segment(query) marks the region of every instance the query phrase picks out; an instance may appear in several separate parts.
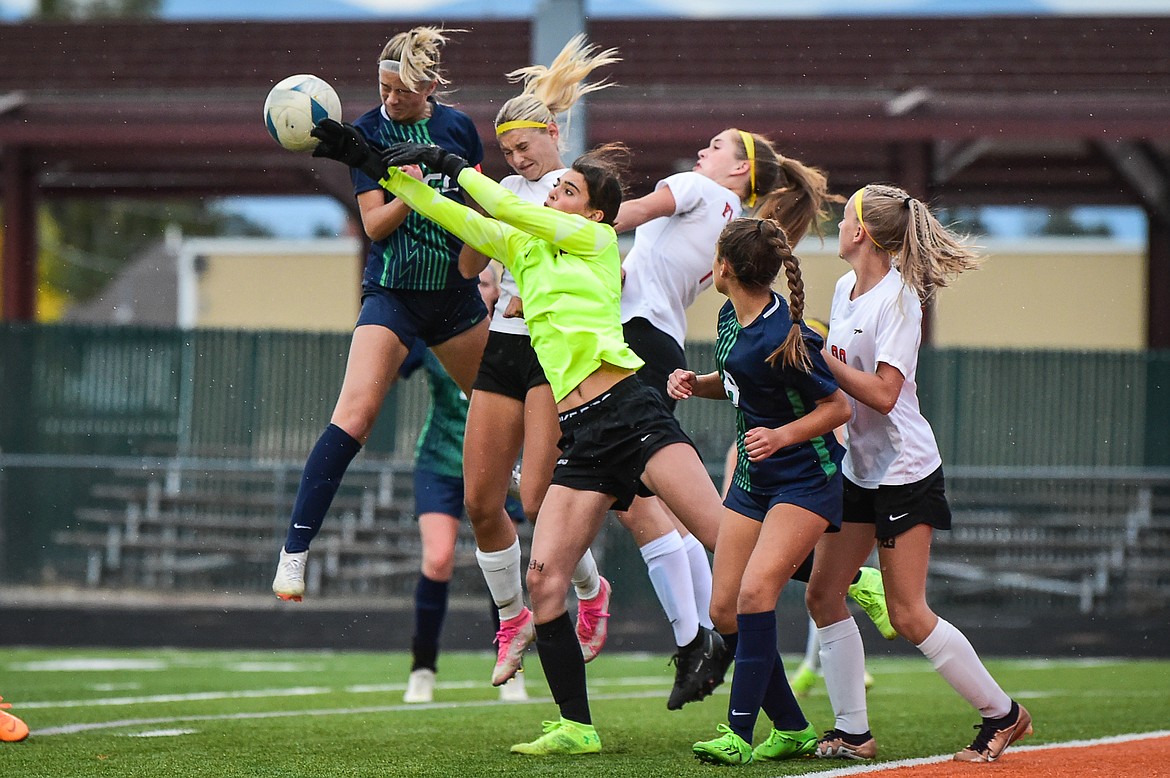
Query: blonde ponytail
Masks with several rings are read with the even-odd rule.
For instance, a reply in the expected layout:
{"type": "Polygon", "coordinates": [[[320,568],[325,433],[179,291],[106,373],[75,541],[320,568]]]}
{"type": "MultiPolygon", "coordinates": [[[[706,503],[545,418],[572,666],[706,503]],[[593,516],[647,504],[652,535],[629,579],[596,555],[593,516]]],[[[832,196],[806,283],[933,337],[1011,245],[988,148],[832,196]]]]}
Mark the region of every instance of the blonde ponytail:
{"type": "Polygon", "coordinates": [[[466,31],[438,27],[420,26],[394,36],[384,47],[379,57],[379,66],[388,68],[398,74],[404,85],[413,91],[432,83],[446,86],[451,82],[440,71],[442,47],[448,42],[447,34],[466,31]]]}
{"type": "Polygon", "coordinates": [[[524,82],[521,94],[508,100],[498,112],[495,121],[497,136],[514,128],[507,125],[518,122],[525,127],[545,127],[554,122],[557,115],[569,111],[584,95],[607,88],[614,84],[604,81],[587,84],[583,80],[598,67],[619,62],[616,49],[611,48],[598,52],[597,47],[587,43],[585,34],[578,34],[569,40],[550,66],[532,65],[512,71],[506,75],[512,82],[524,82]]]}

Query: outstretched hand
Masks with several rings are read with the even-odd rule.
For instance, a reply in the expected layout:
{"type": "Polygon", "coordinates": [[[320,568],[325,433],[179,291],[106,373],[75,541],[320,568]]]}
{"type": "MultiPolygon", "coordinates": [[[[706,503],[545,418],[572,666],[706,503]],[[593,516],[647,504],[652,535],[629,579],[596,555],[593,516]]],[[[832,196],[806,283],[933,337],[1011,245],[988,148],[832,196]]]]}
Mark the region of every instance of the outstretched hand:
{"type": "Polygon", "coordinates": [[[312,156],[332,159],[359,169],[376,181],[386,176],[386,168],[362,135],[353,125],[327,118],[320,121],[309,133],[320,141],[312,152],[312,156]]]}
{"type": "Polygon", "coordinates": [[[460,172],[469,165],[463,158],[436,145],[413,142],[401,142],[389,146],[382,154],[381,161],[387,167],[397,167],[414,164],[424,164],[430,171],[442,173],[452,180],[457,179],[460,172]]]}

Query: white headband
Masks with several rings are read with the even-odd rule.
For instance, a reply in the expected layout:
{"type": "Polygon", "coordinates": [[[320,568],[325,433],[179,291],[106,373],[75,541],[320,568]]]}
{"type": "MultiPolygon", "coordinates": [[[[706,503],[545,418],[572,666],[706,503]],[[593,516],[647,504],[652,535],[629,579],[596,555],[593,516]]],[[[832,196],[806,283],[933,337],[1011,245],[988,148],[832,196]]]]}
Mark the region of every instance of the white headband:
{"type": "MultiPolygon", "coordinates": [[[[384,59],[379,62],[379,70],[387,72],[397,76],[401,77],[401,62],[391,59],[384,59]]],[[[427,82],[432,82],[438,80],[437,74],[428,70],[423,72],[427,82]]]]}

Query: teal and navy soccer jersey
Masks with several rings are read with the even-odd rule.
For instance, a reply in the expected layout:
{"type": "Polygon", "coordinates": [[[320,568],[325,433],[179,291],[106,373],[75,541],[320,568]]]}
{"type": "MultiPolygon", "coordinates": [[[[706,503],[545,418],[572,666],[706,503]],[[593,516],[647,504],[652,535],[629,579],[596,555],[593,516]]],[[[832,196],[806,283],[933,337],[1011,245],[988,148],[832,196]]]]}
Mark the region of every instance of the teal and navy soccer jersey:
{"type": "Polygon", "coordinates": [[[468,405],[468,399],[429,349],[423,349],[422,365],[428,376],[431,398],[428,414],[420,433],[415,450],[415,464],[435,474],[462,479],[462,452],[468,405]]]}
{"type": "MultiPolygon", "coordinates": [[[[388,288],[432,291],[477,285],[477,279],[464,279],[458,271],[457,262],[462,242],[437,224],[412,211],[403,223],[390,236],[371,245],[363,280],[363,285],[375,285],[388,288]]],[[[482,144],[472,121],[465,113],[431,100],[432,116],[417,123],[405,124],[389,119],[379,105],[355,121],[354,125],[375,149],[383,149],[395,143],[405,141],[435,144],[464,158],[474,167],[484,158],[482,144]]],[[[427,184],[460,203],[465,202],[457,183],[440,174],[425,171],[427,184]]],[[[357,169],[351,169],[355,195],[374,190],[382,191],[378,183],[357,169]]]]}
{"type": "Polygon", "coordinates": [[[741,327],[730,300],[720,310],[717,329],[716,363],[728,397],[737,408],[737,462],[732,482],[752,494],[768,495],[803,479],[822,484],[837,473],[845,451],[832,433],[780,450],[761,462],[750,463],[745,450],[744,439],[746,432],[757,427],[777,428],[808,414],[814,409],[817,401],[834,393],[839,387],[821,356],[822,340],[813,330],[801,325],[813,366],[810,373],[794,368],[769,365],[766,359],[785,339],[791,327],[788,304],[773,292],[773,303],[747,327],[741,327]]]}

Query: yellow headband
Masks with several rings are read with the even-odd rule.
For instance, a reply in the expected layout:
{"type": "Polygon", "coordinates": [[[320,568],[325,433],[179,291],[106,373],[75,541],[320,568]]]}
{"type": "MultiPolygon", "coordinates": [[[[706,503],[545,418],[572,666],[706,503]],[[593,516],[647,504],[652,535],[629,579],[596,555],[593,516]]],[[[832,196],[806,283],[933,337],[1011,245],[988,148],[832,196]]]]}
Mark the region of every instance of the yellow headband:
{"type": "Polygon", "coordinates": [[[855,208],[860,227],[867,236],[880,250],[888,252],[886,248],[876,241],[865,225],[862,216],[862,201],[865,188],[863,187],[854,194],[855,208]]]}
{"type": "Polygon", "coordinates": [[[546,129],[549,124],[541,122],[526,120],[514,120],[501,123],[496,128],[496,134],[498,138],[505,133],[514,129],[527,128],[537,128],[546,129]]]}
{"type": "Polygon", "coordinates": [[[749,161],[750,181],[749,195],[747,201],[748,207],[754,207],[757,199],[756,186],[756,176],[755,155],[754,140],[751,134],[745,131],[738,130],[745,148],[745,152],[749,161]]]}

